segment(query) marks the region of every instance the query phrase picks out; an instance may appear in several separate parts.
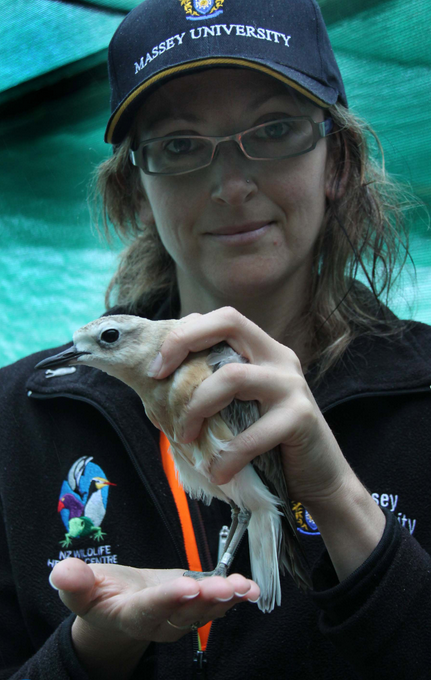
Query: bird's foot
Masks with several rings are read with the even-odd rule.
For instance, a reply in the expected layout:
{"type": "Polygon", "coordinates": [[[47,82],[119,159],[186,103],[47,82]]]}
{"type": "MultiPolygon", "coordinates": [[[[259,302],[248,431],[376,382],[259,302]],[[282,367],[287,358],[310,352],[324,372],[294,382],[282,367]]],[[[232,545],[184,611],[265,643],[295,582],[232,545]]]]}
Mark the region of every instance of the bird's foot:
{"type": "Polygon", "coordinates": [[[228,569],[226,565],[222,563],[219,563],[216,568],[212,571],[208,572],[200,572],[192,571],[188,570],[183,573],[183,577],[184,576],[190,577],[196,580],[202,580],[205,578],[213,576],[221,576],[225,579],[227,577],[228,569]]]}

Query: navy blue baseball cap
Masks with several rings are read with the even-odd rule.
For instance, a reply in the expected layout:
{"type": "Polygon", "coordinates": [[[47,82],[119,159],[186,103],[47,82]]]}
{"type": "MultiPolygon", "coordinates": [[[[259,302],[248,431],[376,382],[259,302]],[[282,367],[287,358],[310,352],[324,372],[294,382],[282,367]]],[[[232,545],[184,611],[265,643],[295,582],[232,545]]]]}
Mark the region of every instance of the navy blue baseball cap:
{"type": "Polygon", "coordinates": [[[340,101],[347,108],[347,101],[341,76],[320,10],[315,0],[145,0],[127,15],[116,31],[109,46],[108,66],[111,89],[111,114],[105,134],[105,141],[116,145],[125,138],[137,113],[147,96],[166,80],[197,71],[216,67],[253,69],[271,76],[289,85],[323,108],[340,101]]]}

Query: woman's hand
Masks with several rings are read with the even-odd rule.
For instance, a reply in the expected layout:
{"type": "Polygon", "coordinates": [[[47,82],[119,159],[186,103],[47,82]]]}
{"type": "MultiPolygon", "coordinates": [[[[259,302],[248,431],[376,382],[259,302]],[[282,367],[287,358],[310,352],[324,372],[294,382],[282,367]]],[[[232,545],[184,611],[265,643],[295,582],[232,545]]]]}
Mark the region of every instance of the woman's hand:
{"type": "Polygon", "coordinates": [[[219,577],[208,578],[198,581],[182,576],[183,570],[159,570],[139,569],[116,565],[89,565],[76,558],[70,558],[55,565],[49,581],[57,589],[63,602],[77,617],[72,628],[72,638],[78,657],[92,677],[115,678],[119,680],[130,676],[150,642],[173,642],[191,631],[189,626],[197,622],[201,625],[224,616],[227,610],[240,602],[256,601],[260,594],[258,585],[238,574],[233,574],[226,579],[219,577]],[[170,625],[168,619],[177,626],[185,627],[180,630],[170,625]]]}
{"type": "Polygon", "coordinates": [[[195,391],[185,411],[182,426],[182,440],[189,443],[198,436],[204,419],[217,413],[235,398],[241,400],[257,400],[260,405],[261,418],[226,446],[222,456],[210,470],[217,484],[223,484],[256,456],[280,444],[289,493],[292,498],[305,504],[326,497],[338,488],[350,471],[334,437],[320,411],[306,382],[298,359],[292,350],[273,339],[256,325],[231,308],[223,308],[201,316],[193,315],[168,335],[161,349],[163,362],[157,377],[164,378],[179,366],[190,351],[195,352],[206,349],[221,341],[227,341],[233,349],[249,360],[248,364],[233,363],[224,366],[204,381],[195,391]]]}
{"type": "Polygon", "coordinates": [[[336,440],[318,407],[304,377],[299,360],[292,350],[270,337],[261,329],[232,308],[222,308],[201,316],[192,315],[166,337],[157,360],[159,370],[154,377],[165,378],[175,370],[190,352],[202,351],[222,341],[227,341],[232,348],[248,360],[247,364],[228,364],[219,369],[196,388],[184,414],[181,439],[185,442],[193,441],[197,437],[205,419],[217,413],[234,399],[259,401],[261,418],[242,433],[226,444],[221,456],[212,466],[211,471],[215,483],[224,484],[238,471],[257,456],[279,445],[281,449],[283,466],[290,498],[303,504],[313,517],[324,539],[340,578],[344,577],[363,562],[380,540],[385,524],[384,515],[359,481],[343,455],[336,440]]]}

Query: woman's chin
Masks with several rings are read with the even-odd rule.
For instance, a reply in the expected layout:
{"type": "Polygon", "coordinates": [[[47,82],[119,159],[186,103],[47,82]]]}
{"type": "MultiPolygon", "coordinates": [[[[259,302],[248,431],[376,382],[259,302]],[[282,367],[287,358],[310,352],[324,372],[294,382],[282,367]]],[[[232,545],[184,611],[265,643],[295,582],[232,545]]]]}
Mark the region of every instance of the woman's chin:
{"type": "Polygon", "coordinates": [[[246,302],[266,295],[270,295],[279,290],[282,284],[281,277],[273,270],[267,273],[257,266],[249,271],[242,272],[237,269],[233,271],[226,271],[221,279],[212,282],[213,289],[220,295],[230,299],[243,300],[246,302]]]}

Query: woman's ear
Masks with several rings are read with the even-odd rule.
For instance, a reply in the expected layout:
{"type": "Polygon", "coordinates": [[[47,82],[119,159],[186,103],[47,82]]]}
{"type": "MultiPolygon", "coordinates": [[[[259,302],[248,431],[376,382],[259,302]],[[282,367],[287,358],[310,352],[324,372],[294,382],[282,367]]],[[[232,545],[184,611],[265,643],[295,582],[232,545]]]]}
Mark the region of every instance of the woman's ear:
{"type": "Polygon", "coordinates": [[[336,201],[341,199],[344,195],[346,189],[350,171],[350,155],[342,133],[338,132],[329,147],[329,156],[326,171],[326,185],[325,190],[327,199],[331,201],[336,201]]]}

